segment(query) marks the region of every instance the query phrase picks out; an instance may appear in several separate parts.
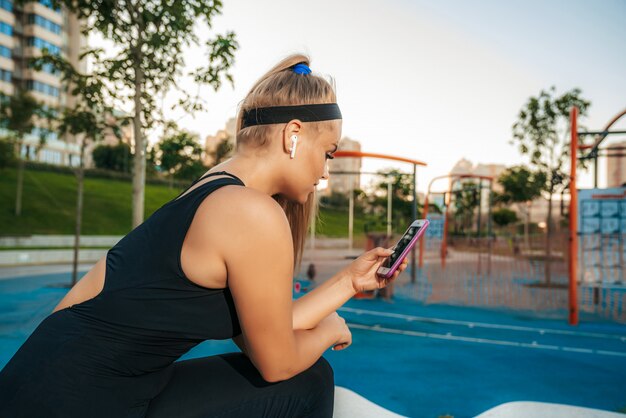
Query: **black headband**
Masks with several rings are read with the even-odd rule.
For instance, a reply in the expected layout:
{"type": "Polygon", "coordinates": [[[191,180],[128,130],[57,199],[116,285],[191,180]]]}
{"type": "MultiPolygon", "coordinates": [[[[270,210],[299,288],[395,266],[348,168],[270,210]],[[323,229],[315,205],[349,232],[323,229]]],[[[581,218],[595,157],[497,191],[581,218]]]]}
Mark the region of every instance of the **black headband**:
{"type": "Polygon", "coordinates": [[[336,103],[328,103],[326,104],[316,104],[268,107],[251,109],[244,111],[241,129],[256,125],[261,125],[281,123],[285,123],[295,119],[305,122],[313,122],[338,119],[343,119],[340,110],[336,103]]]}

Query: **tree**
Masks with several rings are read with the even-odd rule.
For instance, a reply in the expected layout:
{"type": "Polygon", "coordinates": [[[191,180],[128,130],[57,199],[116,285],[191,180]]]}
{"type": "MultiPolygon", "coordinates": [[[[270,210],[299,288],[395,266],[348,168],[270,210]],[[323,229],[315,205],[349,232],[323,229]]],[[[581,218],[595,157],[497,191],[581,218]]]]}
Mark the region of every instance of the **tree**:
{"type": "MultiPolygon", "coordinates": [[[[82,29],[84,35],[93,30],[99,32],[114,44],[115,56],[105,57],[102,49],[88,49],[82,54],[91,56],[98,77],[112,84],[120,99],[129,99],[133,104],[134,153],[132,226],[136,227],[143,221],[146,160],[146,149],[145,132],[161,122],[157,110],[157,98],[178,87],[176,80],[182,76],[185,65],[182,55],[183,48],[200,44],[194,29],[195,25],[200,22],[210,29],[214,17],[221,13],[223,3],[219,0],[208,2],[203,0],[169,1],[161,0],[123,1],[58,0],[86,23],[82,29]]],[[[218,90],[224,78],[232,83],[232,77],[228,72],[234,61],[234,52],[238,47],[234,33],[228,32],[205,41],[207,64],[186,74],[200,85],[209,85],[218,90]]],[[[199,90],[193,95],[181,90],[183,97],[177,105],[190,112],[201,110],[203,106],[199,90]]]]}
{"type": "MultiPolygon", "coordinates": [[[[0,93],[0,126],[8,131],[10,137],[17,147],[18,151],[18,165],[16,195],[15,206],[15,215],[20,217],[22,206],[23,182],[25,163],[24,159],[21,155],[21,151],[24,143],[25,136],[33,131],[36,125],[38,119],[47,119],[50,113],[45,107],[41,104],[26,90],[18,88],[13,95],[9,96],[0,93]]],[[[45,142],[45,137],[41,136],[40,143],[45,142]]]]}
{"type": "MultiPolygon", "coordinates": [[[[370,206],[374,208],[378,207],[386,211],[388,198],[387,193],[388,187],[387,178],[392,178],[392,210],[394,214],[392,217],[394,225],[401,228],[405,228],[412,219],[412,208],[413,202],[408,198],[413,196],[413,177],[404,173],[397,169],[384,169],[376,172],[381,176],[381,180],[375,184],[373,197],[370,201],[370,206]]],[[[418,205],[418,212],[420,210],[418,205]]]]}
{"type": "Polygon", "coordinates": [[[529,241],[529,231],[530,213],[532,201],[540,196],[546,185],[546,174],[542,171],[532,172],[524,166],[515,166],[509,168],[499,176],[498,181],[502,186],[503,192],[498,196],[498,200],[504,203],[511,204],[515,204],[523,215],[524,219],[524,237],[526,248],[530,248],[529,241]]]}
{"type": "Polygon", "coordinates": [[[226,137],[220,141],[215,149],[209,154],[212,158],[213,162],[212,166],[218,165],[223,161],[230,157],[233,150],[233,147],[230,141],[230,137],[226,137]]]}
{"type": "Polygon", "coordinates": [[[552,199],[558,188],[563,186],[567,179],[567,175],[564,167],[569,158],[569,113],[572,106],[578,106],[581,116],[585,116],[591,103],[580,97],[582,90],[575,88],[557,97],[553,86],[547,91],[542,90],[537,97],[530,97],[519,113],[518,119],[513,126],[513,138],[512,142],[517,144],[521,153],[530,157],[530,164],[535,170],[544,174],[546,179],[545,189],[548,196],[548,212],[546,222],[546,259],[545,268],[546,284],[550,285],[551,275],[550,271],[552,220],[552,199]]]}
{"type": "Polygon", "coordinates": [[[199,143],[197,135],[184,130],[180,130],[175,123],[169,122],[163,138],[157,145],[157,159],[162,171],[168,173],[172,181],[174,178],[183,179],[190,179],[195,178],[202,174],[206,169],[201,163],[202,149],[199,143]]]}
{"type": "Polygon", "coordinates": [[[76,170],[77,184],[77,197],[75,231],[73,269],[71,287],[77,282],[79,250],[82,221],[84,180],[84,159],[86,147],[91,143],[101,140],[107,132],[112,132],[116,137],[121,138],[120,127],[116,119],[112,115],[114,110],[107,105],[111,95],[103,81],[91,74],[83,74],[77,71],[73,66],[60,56],[43,51],[42,55],[30,60],[30,65],[39,71],[44,65],[49,65],[61,74],[61,80],[71,95],[75,99],[72,107],[65,107],[60,114],[55,114],[53,118],[59,121],[58,131],[62,135],[71,135],[78,140],[80,152],[79,157],[79,164],[76,170]]]}
{"type": "Polygon", "coordinates": [[[517,216],[515,212],[509,209],[505,208],[501,208],[492,212],[492,217],[493,221],[499,226],[502,227],[506,226],[515,222],[518,220],[517,216]]]}

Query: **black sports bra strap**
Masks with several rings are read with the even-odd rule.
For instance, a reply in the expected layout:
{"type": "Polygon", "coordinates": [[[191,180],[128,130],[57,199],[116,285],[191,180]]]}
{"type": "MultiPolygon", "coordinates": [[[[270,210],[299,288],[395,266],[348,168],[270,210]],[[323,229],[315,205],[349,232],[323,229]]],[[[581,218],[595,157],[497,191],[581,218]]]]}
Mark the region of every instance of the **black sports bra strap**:
{"type": "Polygon", "coordinates": [[[239,178],[233,174],[229,173],[225,171],[218,171],[220,172],[215,172],[209,173],[200,177],[192,182],[186,189],[179,194],[175,200],[182,196],[184,194],[197,183],[203,179],[212,176],[221,175],[225,175],[230,176],[245,185],[245,183],[239,178]]]}
{"type": "Polygon", "coordinates": [[[192,183],[192,185],[196,183],[205,178],[216,175],[227,175],[232,177],[238,180],[242,183],[244,182],[239,178],[233,174],[229,173],[225,171],[218,171],[220,172],[215,172],[209,173],[199,178],[192,183]]]}

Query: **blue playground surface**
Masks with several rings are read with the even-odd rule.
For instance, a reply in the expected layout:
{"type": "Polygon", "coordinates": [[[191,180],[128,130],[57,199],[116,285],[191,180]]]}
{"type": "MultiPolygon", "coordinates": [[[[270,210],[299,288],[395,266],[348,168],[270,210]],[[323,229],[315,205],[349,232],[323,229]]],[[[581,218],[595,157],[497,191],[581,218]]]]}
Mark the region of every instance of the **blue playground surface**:
{"type": "MultiPolygon", "coordinates": [[[[626,326],[583,316],[578,327],[569,327],[566,322],[566,313],[556,312],[549,318],[538,318],[536,313],[510,310],[492,310],[435,304],[425,305],[396,295],[392,301],[375,300],[351,300],[338,311],[350,325],[353,335],[353,345],[344,350],[335,352],[328,350],[324,355],[334,367],[336,385],[348,388],[382,406],[400,414],[413,417],[437,417],[448,414],[456,418],[471,417],[502,403],[522,400],[560,403],[622,412],[626,412],[626,326]]],[[[4,366],[39,323],[48,315],[69,289],[57,286],[70,282],[70,273],[62,273],[0,280],[0,369],[4,366]]],[[[204,342],[185,354],[181,360],[239,350],[230,340],[204,342]]]]}

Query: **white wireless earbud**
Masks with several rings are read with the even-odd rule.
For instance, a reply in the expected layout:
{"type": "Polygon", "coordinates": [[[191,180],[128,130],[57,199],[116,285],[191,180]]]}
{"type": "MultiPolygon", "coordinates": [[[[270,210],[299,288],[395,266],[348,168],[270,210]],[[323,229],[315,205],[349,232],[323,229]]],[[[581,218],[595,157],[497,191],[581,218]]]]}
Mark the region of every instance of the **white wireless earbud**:
{"type": "Polygon", "coordinates": [[[292,144],[290,157],[291,159],[295,158],[295,154],[298,138],[296,135],[292,135],[291,138],[292,144]]]}

